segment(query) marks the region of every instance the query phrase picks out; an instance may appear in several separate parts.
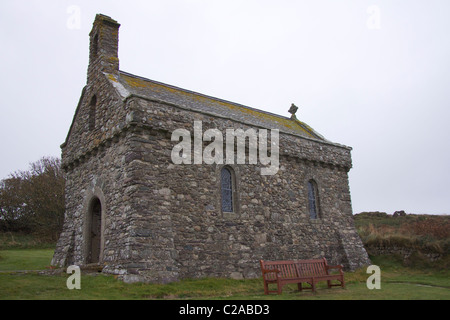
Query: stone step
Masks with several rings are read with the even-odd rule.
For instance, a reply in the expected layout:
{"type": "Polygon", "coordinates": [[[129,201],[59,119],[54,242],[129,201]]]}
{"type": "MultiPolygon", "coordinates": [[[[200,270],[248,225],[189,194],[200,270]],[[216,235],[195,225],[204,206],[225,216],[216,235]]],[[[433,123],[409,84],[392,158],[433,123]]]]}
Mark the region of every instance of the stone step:
{"type": "Polygon", "coordinates": [[[102,271],[104,267],[103,265],[95,264],[86,264],[88,265],[84,265],[80,266],[81,271],[84,272],[98,272],[98,273],[102,272],[102,271]]]}

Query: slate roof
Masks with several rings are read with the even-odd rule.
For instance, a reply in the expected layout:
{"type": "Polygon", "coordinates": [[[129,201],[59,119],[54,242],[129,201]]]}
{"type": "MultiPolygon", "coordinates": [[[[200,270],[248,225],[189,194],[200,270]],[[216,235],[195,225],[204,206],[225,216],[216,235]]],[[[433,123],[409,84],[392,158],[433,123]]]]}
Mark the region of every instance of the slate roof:
{"type": "Polygon", "coordinates": [[[250,107],[220,99],[177,87],[141,77],[125,72],[119,70],[119,75],[106,74],[110,82],[124,99],[131,96],[135,96],[150,100],[162,102],[188,109],[197,112],[211,114],[252,125],[256,127],[271,129],[278,129],[282,132],[298,135],[312,139],[326,141],[324,137],[319,134],[306,124],[298,120],[286,117],[250,107]]]}

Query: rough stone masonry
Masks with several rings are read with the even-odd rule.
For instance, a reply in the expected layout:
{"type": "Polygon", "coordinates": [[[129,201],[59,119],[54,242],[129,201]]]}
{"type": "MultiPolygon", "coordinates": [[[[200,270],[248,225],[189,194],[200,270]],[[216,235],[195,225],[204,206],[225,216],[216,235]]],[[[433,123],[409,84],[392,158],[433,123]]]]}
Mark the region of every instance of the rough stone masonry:
{"type": "Polygon", "coordinates": [[[83,89],[68,135],[62,146],[62,164],[66,175],[65,198],[66,208],[64,225],[52,262],[56,266],[99,264],[104,273],[119,274],[126,281],[167,282],[189,277],[218,277],[251,278],[260,276],[259,260],[302,259],[324,257],[332,264],[342,264],[348,269],[354,269],[371,263],[354,226],[348,177],[351,166],[351,148],[327,140],[296,117],[297,107],[291,107],[292,117],[285,117],[180,88],[120,71],[118,55],[119,24],[109,17],[97,14],[90,35],[90,55],[86,85],[83,89]],[[277,130],[279,134],[279,170],[273,175],[260,175],[263,163],[205,164],[174,163],[170,156],[178,142],[172,139],[173,132],[184,129],[192,133],[194,122],[201,122],[203,131],[214,129],[224,133],[229,129],[277,130]]]}

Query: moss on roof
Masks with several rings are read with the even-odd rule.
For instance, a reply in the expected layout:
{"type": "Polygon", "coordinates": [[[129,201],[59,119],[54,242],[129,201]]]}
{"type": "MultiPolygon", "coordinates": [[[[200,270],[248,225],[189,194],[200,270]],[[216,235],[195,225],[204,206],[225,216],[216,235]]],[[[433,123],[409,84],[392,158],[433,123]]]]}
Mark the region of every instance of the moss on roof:
{"type": "Polygon", "coordinates": [[[110,81],[119,82],[127,90],[132,94],[150,99],[154,99],[198,111],[212,113],[234,120],[241,121],[269,129],[278,129],[283,132],[291,133],[315,139],[326,140],[306,124],[296,119],[289,118],[224,100],[216,98],[170,85],[136,76],[125,72],[120,71],[119,77],[108,75],[107,76],[110,81]]]}

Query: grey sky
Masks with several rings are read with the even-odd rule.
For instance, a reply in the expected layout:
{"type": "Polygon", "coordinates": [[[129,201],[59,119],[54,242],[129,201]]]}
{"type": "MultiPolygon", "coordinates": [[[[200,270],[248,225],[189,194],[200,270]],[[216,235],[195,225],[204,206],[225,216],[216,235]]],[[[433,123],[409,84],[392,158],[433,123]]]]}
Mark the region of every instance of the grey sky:
{"type": "Polygon", "coordinates": [[[29,163],[47,155],[60,156],[59,147],[66,137],[82,88],[85,84],[88,59],[88,35],[96,13],[109,15],[121,24],[119,54],[121,70],[209,95],[287,116],[291,102],[300,107],[296,116],[330,140],[353,147],[353,169],[349,172],[354,213],[369,210],[387,211],[404,210],[411,213],[450,213],[450,140],[450,129],[447,124],[450,113],[450,1],[374,0],[355,0],[275,1],[253,0],[69,1],[33,1],[1,0],[0,5],[1,80],[0,125],[0,179],[14,171],[27,169],[29,163]]]}

